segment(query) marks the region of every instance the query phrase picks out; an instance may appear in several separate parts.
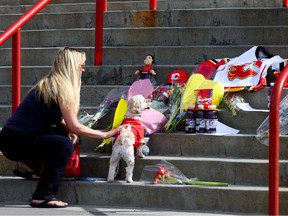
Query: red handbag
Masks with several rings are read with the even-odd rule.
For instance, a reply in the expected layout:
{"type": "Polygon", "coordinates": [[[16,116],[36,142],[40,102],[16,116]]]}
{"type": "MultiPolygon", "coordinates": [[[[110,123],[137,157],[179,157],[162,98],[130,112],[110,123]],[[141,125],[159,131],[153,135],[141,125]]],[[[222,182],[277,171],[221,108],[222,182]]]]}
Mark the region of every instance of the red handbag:
{"type": "Polygon", "coordinates": [[[77,144],[74,145],[74,150],[66,166],[66,168],[64,176],[67,177],[79,177],[81,175],[80,160],[80,152],[79,145],[77,144]]]}

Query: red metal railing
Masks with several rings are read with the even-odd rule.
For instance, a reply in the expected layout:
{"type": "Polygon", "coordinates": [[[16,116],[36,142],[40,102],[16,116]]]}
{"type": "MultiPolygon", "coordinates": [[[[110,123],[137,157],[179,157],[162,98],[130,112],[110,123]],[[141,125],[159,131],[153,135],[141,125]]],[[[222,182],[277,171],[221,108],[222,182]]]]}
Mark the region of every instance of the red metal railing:
{"type": "MultiPolygon", "coordinates": [[[[104,18],[104,12],[107,12],[107,0],[96,0],[96,7],[95,34],[95,44],[94,59],[94,63],[97,67],[98,66],[102,65],[103,53],[103,38],[104,18]]],[[[149,9],[152,10],[157,10],[157,0],[149,0],[149,9]]]]}
{"type": "Polygon", "coordinates": [[[21,27],[25,25],[28,22],[40,11],[47,5],[52,1],[50,0],[43,0],[41,1],[40,1],[23,15],[2,34],[0,36],[0,46],[4,44],[11,36],[12,38],[12,112],[14,113],[18,106],[19,106],[21,97],[21,27]]]}
{"type": "Polygon", "coordinates": [[[108,11],[107,10],[107,0],[96,0],[96,13],[95,20],[95,43],[94,60],[94,64],[98,66],[98,65],[102,65],[103,53],[103,36],[104,18],[104,12],[108,11]]]}
{"type": "Polygon", "coordinates": [[[149,3],[149,9],[152,10],[157,10],[157,0],[150,0],[149,3]]]}
{"type": "Polygon", "coordinates": [[[280,123],[279,119],[280,115],[280,104],[283,90],[286,79],[288,76],[288,65],[283,71],[280,76],[277,80],[273,88],[271,96],[270,102],[269,135],[269,215],[279,215],[279,159],[280,127],[280,123]]]}
{"type": "MultiPolygon", "coordinates": [[[[279,174],[280,176],[279,169],[279,160],[280,138],[280,124],[279,120],[280,116],[280,104],[283,90],[285,82],[288,76],[288,67],[286,67],[281,74],[274,86],[272,92],[270,100],[270,104],[269,131],[269,215],[279,215],[279,174]]],[[[288,7],[288,0],[283,0],[283,7],[288,7]]]]}

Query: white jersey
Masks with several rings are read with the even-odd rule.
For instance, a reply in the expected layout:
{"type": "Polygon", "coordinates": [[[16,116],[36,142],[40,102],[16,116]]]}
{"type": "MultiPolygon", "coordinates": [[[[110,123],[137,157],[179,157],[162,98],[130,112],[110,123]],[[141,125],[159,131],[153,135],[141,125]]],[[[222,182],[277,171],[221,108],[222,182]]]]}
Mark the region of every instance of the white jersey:
{"type": "Polygon", "coordinates": [[[238,57],[232,59],[224,65],[219,66],[214,77],[214,81],[219,82],[223,84],[225,88],[234,87],[238,88],[239,87],[246,87],[257,86],[262,78],[266,78],[268,68],[272,65],[274,69],[279,69],[279,64],[285,61],[279,56],[275,56],[271,58],[267,58],[267,56],[263,53],[259,52],[259,47],[255,46],[238,57]]]}

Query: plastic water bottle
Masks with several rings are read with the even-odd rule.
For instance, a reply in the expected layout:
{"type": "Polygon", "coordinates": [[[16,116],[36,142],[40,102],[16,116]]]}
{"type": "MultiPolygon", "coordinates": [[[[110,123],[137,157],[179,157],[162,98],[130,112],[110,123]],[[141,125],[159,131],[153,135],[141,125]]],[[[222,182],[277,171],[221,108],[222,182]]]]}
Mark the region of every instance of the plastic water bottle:
{"type": "Polygon", "coordinates": [[[273,87],[274,87],[274,83],[270,83],[270,86],[268,90],[267,102],[269,102],[267,104],[269,110],[270,108],[270,99],[273,87]]]}
{"type": "Polygon", "coordinates": [[[216,133],[217,124],[218,120],[218,110],[216,109],[216,105],[210,105],[209,107],[208,105],[208,110],[206,112],[206,133],[211,133],[209,134],[216,133]]]}
{"type": "Polygon", "coordinates": [[[205,117],[204,105],[198,105],[196,116],[196,133],[205,133],[206,131],[205,117]]]}
{"type": "Polygon", "coordinates": [[[195,128],[196,124],[195,119],[195,113],[196,113],[195,109],[195,105],[189,105],[186,113],[185,128],[185,133],[195,133],[195,128]]]}
{"type": "Polygon", "coordinates": [[[144,139],[146,144],[144,145],[142,149],[142,153],[146,156],[148,156],[150,152],[149,144],[150,138],[149,139],[150,135],[147,131],[146,129],[144,132],[144,139]]]}

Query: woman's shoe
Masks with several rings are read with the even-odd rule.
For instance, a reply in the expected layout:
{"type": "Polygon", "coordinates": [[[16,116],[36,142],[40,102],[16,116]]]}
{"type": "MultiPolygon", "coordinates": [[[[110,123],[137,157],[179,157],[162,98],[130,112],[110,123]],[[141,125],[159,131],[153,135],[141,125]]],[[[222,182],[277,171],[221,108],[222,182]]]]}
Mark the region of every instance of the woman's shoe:
{"type": "Polygon", "coordinates": [[[16,162],[16,166],[14,170],[13,169],[13,173],[17,176],[24,178],[28,180],[39,180],[40,178],[41,177],[37,175],[37,173],[24,163],[22,162],[16,162]]]}
{"type": "Polygon", "coordinates": [[[36,208],[66,208],[68,205],[61,206],[53,204],[49,204],[49,202],[54,201],[61,201],[56,199],[56,198],[51,198],[44,200],[45,201],[39,203],[35,203],[31,202],[30,205],[31,207],[36,208]]]}
{"type": "Polygon", "coordinates": [[[23,172],[18,169],[14,169],[13,172],[15,175],[26,179],[29,180],[38,180],[41,178],[34,172],[23,172]]]}

